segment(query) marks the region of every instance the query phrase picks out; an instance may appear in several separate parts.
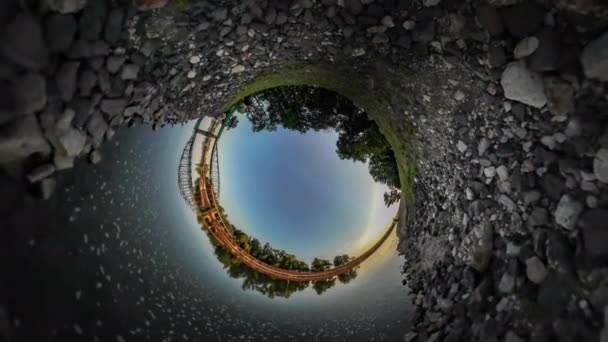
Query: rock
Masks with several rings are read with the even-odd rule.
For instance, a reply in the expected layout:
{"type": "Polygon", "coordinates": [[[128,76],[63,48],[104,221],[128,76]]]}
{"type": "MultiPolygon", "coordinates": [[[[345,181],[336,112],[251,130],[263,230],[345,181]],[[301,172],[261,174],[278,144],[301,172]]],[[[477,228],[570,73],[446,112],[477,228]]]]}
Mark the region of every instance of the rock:
{"type": "Polygon", "coordinates": [[[195,78],[197,74],[195,70],[189,70],[187,74],[187,78],[190,79],[191,79],[195,78]]]}
{"type": "Polygon", "coordinates": [[[479,22],[492,36],[496,36],[500,35],[504,31],[504,27],[502,19],[498,11],[495,7],[487,5],[482,5],[477,8],[476,13],[476,17],[479,22]]]}
{"type": "Polygon", "coordinates": [[[516,38],[522,38],[533,34],[540,29],[544,21],[545,11],[543,7],[535,2],[526,1],[511,7],[505,8],[502,13],[505,25],[510,34],[516,38]]]}
{"type": "Polygon", "coordinates": [[[168,0],[133,0],[133,6],[139,10],[141,11],[145,11],[164,7],[170,1],[168,0]]]}
{"type": "Polygon", "coordinates": [[[87,5],[87,0],[45,0],[46,5],[52,10],[56,11],[63,14],[71,13],[75,13],[80,11],[87,5]]]}
{"type": "Polygon", "coordinates": [[[497,68],[503,66],[506,62],[507,61],[507,57],[505,51],[503,47],[498,45],[491,45],[488,52],[488,63],[491,68],[497,68]]]}
{"type": "Polygon", "coordinates": [[[409,31],[413,30],[416,26],[416,22],[412,20],[405,20],[402,25],[402,26],[405,30],[409,31]]]}
{"type": "Polygon", "coordinates": [[[562,196],[560,200],[554,213],[555,222],[564,228],[570,230],[574,229],[577,222],[579,216],[585,207],[579,202],[572,198],[567,194],[562,196]]]}
{"type": "Polygon", "coordinates": [[[454,99],[458,101],[460,101],[464,100],[465,96],[465,95],[461,90],[457,90],[454,94],[454,99]]]}
{"type": "Polygon", "coordinates": [[[514,291],[515,287],[515,278],[507,272],[505,272],[502,276],[499,282],[498,288],[501,293],[511,293],[514,291]]]}
{"type": "Polygon", "coordinates": [[[89,158],[90,162],[93,164],[97,164],[102,160],[102,156],[99,150],[94,150],[90,153],[89,158]]]}
{"type": "Polygon", "coordinates": [[[586,77],[596,79],[603,81],[608,81],[608,32],[605,32],[595,40],[589,43],[584,49],[581,55],[581,61],[586,77]]]}
{"type": "Polygon", "coordinates": [[[108,125],[106,121],[103,117],[99,112],[94,112],[91,116],[86,125],[87,132],[93,137],[96,142],[101,142],[108,128],[108,125]]]}
{"type": "Polygon", "coordinates": [[[436,6],[440,3],[441,0],[422,0],[422,2],[425,7],[429,7],[436,6]]]}
{"type": "Polygon", "coordinates": [[[91,1],[84,9],[79,18],[79,38],[89,41],[93,41],[101,38],[101,35],[105,24],[108,11],[108,3],[105,1],[91,1]]]}
{"type": "Polygon", "coordinates": [[[507,181],[509,178],[509,172],[506,166],[505,165],[501,165],[497,168],[496,169],[496,173],[498,174],[500,181],[507,181]]]}
{"type": "Polygon", "coordinates": [[[241,73],[241,72],[245,71],[245,66],[244,66],[240,64],[235,66],[231,69],[231,73],[233,74],[237,73],[241,73]]]}
{"type": "MultiPolygon", "coordinates": [[[[535,71],[550,71],[558,68],[560,61],[560,37],[558,32],[546,27],[536,35],[539,40],[539,47],[527,58],[528,68],[535,71]]],[[[578,74],[578,66],[576,66],[577,72],[578,74]]],[[[563,61],[561,61],[562,65],[563,61]]]]}
{"type": "Polygon", "coordinates": [[[490,141],[484,137],[484,138],[481,139],[478,145],[478,152],[479,156],[483,156],[487,150],[490,146],[490,141]]]}
{"type": "Polygon", "coordinates": [[[118,56],[112,55],[114,56],[109,56],[106,60],[106,68],[110,73],[114,74],[118,72],[126,60],[126,56],[118,56]]]}
{"type": "Polygon", "coordinates": [[[47,100],[46,92],[47,90],[46,81],[42,75],[34,72],[30,72],[25,74],[15,82],[13,92],[16,96],[17,109],[20,113],[27,114],[31,114],[41,110],[46,106],[47,100]]]}
{"type": "Polygon", "coordinates": [[[189,60],[189,63],[194,64],[194,65],[199,64],[201,60],[200,56],[198,56],[194,55],[196,56],[191,56],[189,60]]]}
{"type": "Polygon", "coordinates": [[[573,113],[575,108],[574,101],[574,89],[570,84],[556,77],[549,77],[544,80],[544,88],[548,103],[548,108],[551,113],[555,115],[565,115],[569,113],[573,113]]]}
{"type": "Polygon", "coordinates": [[[457,148],[460,153],[463,153],[467,151],[468,147],[463,141],[459,140],[457,143],[457,148]]]}
{"type": "Polygon", "coordinates": [[[226,20],[228,16],[228,10],[229,9],[220,7],[221,8],[216,8],[211,14],[211,16],[214,20],[218,22],[222,22],[226,20]]]}
{"type": "Polygon", "coordinates": [[[485,176],[485,177],[489,178],[493,178],[495,176],[496,172],[496,168],[493,166],[489,166],[485,168],[484,168],[483,172],[485,176]]]}
{"type": "Polygon", "coordinates": [[[65,62],[57,71],[55,80],[60,96],[63,101],[68,102],[72,99],[76,91],[77,77],[78,70],[81,62],[65,62]]]}
{"type": "Polygon", "coordinates": [[[122,26],[124,18],[124,11],[120,8],[114,8],[109,13],[104,31],[104,38],[108,43],[112,44],[116,44],[119,40],[122,29],[122,26]]]}
{"type": "Polygon", "coordinates": [[[506,98],[517,101],[536,108],[541,108],[548,102],[544,91],[544,87],[542,79],[538,73],[528,70],[525,65],[525,62],[520,61],[508,64],[501,78],[501,82],[506,98]]]}
{"type": "Polygon", "coordinates": [[[55,166],[57,170],[63,170],[70,169],[74,167],[74,162],[75,158],[70,156],[68,156],[60,151],[56,150],[53,157],[53,161],[55,166]]]}
{"type": "Polygon", "coordinates": [[[22,159],[34,153],[49,153],[51,149],[50,145],[44,137],[35,115],[29,115],[18,120],[13,121],[6,125],[0,127],[0,163],[6,163],[22,159]]]}
{"type": "Polygon", "coordinates": [[[84,148],[86,141],[86,135],[80,131],[76,129],[70,129],[64,133],[58,138],[59,144],[63,153],[64,154],[69,157],[73,157],[77,156],[81,153],[84,148]]]}
{"type": "Polygon", "coordinates": [[[526,260],[526,274],[528,279],[532,282],[536,284],[540,284],[544,281],[548,274],[547,268],[541,260],[537,256],[533,256],[533,257],[526,260]]]}
{"type": "Polygon", "coordinates": [[[40,181],[41,180],[50,176],[55,172],[55,168],[53,164],[44,164],[37,167],[26,175],[30,183],[35,183],[40,181]]]}
{"type": "Polygon", "coordinates": [[[61,15],[58,14],[54,15],[46,16],[44,23],[44,29],[46,44],[50,52],[62,52],[69,49],[74,39],[77,28],[77,22],[73,15],[61,15]]]}
{"type": "Polygon", "coordinates": [[[484,272],[488,266],[492,255],[493,245],[493,225],[488,221],[483,221],[482,223],[475,227],[466,235],[461,244],[456,256],[460,261],[465,263],[480,272],[484,272]]]}
{"type": "Polygon", "coordinates": [[[414,332],[409,332],[405,334],[403,339],[404,341],[405,342],[412,342],[417,338],[418,334],[414,332]]]}
{"type": "Polygon", "coordinates": [[[99,40],[93,41],[77,40],[71,47],[66,54],[67,57],[71,59],[92,58],[92,57],[105,56],[109,53],[110,49],[109,45],[104,41],[99,40]]]}
{"type": "Polygon", "coordinates": [[[507,332],[505,336],[504,342],[524,342],[524,340],[517,335],[512,331],[511,330],[507,332]]]}
{"type": "Polygon", "coordinates": [[[531,37],[527,37],[519,41],[516,46],[513,53],[515,59],[521,59],[530,55],[538,48],[539,44],[539,38],[532,36],[531,37]]]}
{"type": "MultiPolygon", "coordinates": [[[[72,123],[74,118],[76,114],[74,110],[70,108],[66,108],[61,114],[57,115],[57,119],[54,123],[54,129],[57,133],[61,134],[66,132],[72,128],[72,123]]],[[[48,127],[43,127],[46,131],[48,127]]],[[[47,130],[51,130],[50,126],[47,130]]]]}
{"type": "Polygon", "coordinates": [[[526,206],[533,203],[538,202],[536,201],[540,200],[541,196],[540,192],[537,190],[531,190],[533,191],[528,191],[523,194],[524,202],[524,203],[526,206]]]}
{"type": "Polygon", "coordinates": [[[389,28],[393,28],[395,25],[393,18],[390,16],[384,16],[381,20],[382,25],[389,28]]]}
{"type": "Polygon", "coordinates": [[[598,150],[595,157],[593,161],[593,171],[596,178],[603,183],[608,183],[608,148],[603,148],[598,150]]]}
{"type": "Polygon", "coordinates": [[[544,226],[548,225],[549,222],[548,213],[546,209],[541,207],[535,207],[530,214],[527,219],[526,223],[528,227],[533,228],[539,226],[544,226]]]}
{"type": "Polygon", "coordinates": [[[135,64],[125,64],[122,68],[121,75],[121,79],[126,80],[136,80],[138,77],[140,66],[135,64]]]}
{"type": "Polygon", "coordinates": [[[608,219],[608,210],[604,209],[592,209],[585,212],[581,217],[578,223],[582,233],[585,254],[593,258],[599,258],[606,259],[608,256],[608,245],[606,242],[608,238],[608,230],[606,226],[606,223],[608,219]]]}
{"type": "Polygon", "coordinates": [[[430,42],[434,39],[435,35],[435,29],[433,20],[429,22],[419,25],[412,31],[412,39],[417,42],[425,44],[430,42]]]}
{"type": "Polygon", "coordinates": [[[0,38],[0,52],[14,63],[28,69],[32,69],[37,70],[46,67],[49,61],[47,49],[45,45],[40,22],[35,18],[25,12],[20,12],[6,26],[2,31],[0,38]]]}
{"type": "Polygon", "coordinates": [[[56,180],[53,178],[46,178],[39,182],[40,193],[43,200],[48,200],[53,194],[56,188],[56,180]]]}
{"type": "Polygon", "coordinates": [[[508,209],[510,211],[515,211],[517,210],[517,206],[516,204],[511,198],[504,194],[501,194],[498,199],[498,202],[508,209]]]}
{"type": "Polygon", "coordinates": [[[129,100],[125,99],[103,99],[100,104],[100,108],[102,112],[107,114],[110,116],[114,116],[122,113],[122,112],[127,105],[129,100]]]}

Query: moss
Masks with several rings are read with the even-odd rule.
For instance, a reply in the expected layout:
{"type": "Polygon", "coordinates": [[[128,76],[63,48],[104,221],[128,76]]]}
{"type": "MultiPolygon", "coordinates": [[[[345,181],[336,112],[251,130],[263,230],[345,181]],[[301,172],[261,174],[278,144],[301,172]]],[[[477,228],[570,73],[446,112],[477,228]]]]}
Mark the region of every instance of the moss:
{"type": "Polygon", "coordinates": [[[190,0],[173,0],[172,4],[178,11],[185,12],[189,12],[191,9],[191,5],[192,7],[190,0]]]}
{"type": "MultiPolygon", "coordinates": [[[[416,171],[415,164],[407,154],[403,144],[407,141],[411,129],[397,129],[391,118],[391,109],[390,103],[385,103],[383,97],[394,104],[412,97],[399,87],[399,74],[385,73],[379,76],[376,65],[369,70],[360,69],[355,71],[347,68],[341,69],[335,65],[321,64],[313,65],[295,65],[260,77],[242,87],[238,92],[226,105],[223,110],[227,111],[245,97],[273,87],[302,84],[319,86],[336,92],[350,99],[357,105],[366,111],[377,124],[379,128],[393,148],[398,166],[401,183],[401,189],[407,204],[411,204],[413,200],[412,184],[416,171]],[[377,92],[384,92],[386,96],[377,96],[377,92]],[[357,73],[360,77],[353,77],[353,73],[357,73]],[[375,88],[369,85],[375,83],[375,88]]],[[[410,69],[403,69],[407,71],[408,79],[415,77],[410,69]]],[[[337,65],[353,65],[347,61],[337,65]]]]}

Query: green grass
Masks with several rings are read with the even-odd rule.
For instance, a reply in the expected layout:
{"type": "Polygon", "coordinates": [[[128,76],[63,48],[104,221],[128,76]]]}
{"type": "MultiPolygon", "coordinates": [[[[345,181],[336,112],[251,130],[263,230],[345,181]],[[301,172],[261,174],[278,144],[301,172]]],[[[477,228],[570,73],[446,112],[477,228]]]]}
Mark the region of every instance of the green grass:
{"type": "Polygon", "coordinates": [[[191,4],[190,0],[173,0],[172,3],[175,8],[179,11],[184,12],[189,12],[191,9],[191,4]]]}
{"type": "MultiPolygon", "coordinates": [[[[412,185],[416,172],[416,164],[406,152],[403,144],[407,142],[411,132],[411,128],[398,130],[391,117],[391,113],[389,108],[390,102],[400,101],[409,95],[397,85],[401,82],[396,77],[403,77],[408,80],[415,79],[415,73],[404,67],[399,75],[394,75],[389,72],[379,76],[373,69],[362,75],[360,71],[341,69],[335,65],[316,64],[314,65],[296,65],[259,77],[241,88],[233,98],[225,105],[224,112],[228,110],[245,97],[273,87],[292,85],[310,85],[319,86],[336,92],[350,99],[369,114],[370,118],[374,120],[385,137],[392,147],[397,161],[403,197],[409,206],[413,201],[412,185]],[[379,89],[387,94],[386,98],[376,96],[370,86],[366,74],[378,78],[378,82],[374,82],[379,89]]],[[[350,65],[350,63],[343,63],[343,65],[350,65]]]]}

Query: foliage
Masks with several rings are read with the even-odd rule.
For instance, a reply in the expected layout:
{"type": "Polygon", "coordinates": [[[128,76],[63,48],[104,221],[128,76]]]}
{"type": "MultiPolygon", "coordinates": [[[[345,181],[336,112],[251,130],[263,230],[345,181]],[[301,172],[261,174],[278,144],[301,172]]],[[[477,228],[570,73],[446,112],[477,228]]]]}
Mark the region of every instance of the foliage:
{"type": "Polygon", "coordinates": [[[339,255],[335,257],[334,256],[333,264],[336,268],[337,267],[346,263],[350,261],[351,259],[350,255],[344,254],[343,255],[339,255]]]}
{"type": "Polygon", "coordinates": [[[318,295],[320,295],[332,287],[335,286],[335,279],[327,279],[329,280],[325,280],[315,281],[313,284],[313,288],[318,295]]]}
{"type": "Polygon", "coordinates": [[[315,272],[324,271],[330,268],[332,264],[329,260],[324,259],[314,258],[313,262],[311,264],[311,270],[315,272]]]}
{"type": "Polygon", "coordinates": [[[384,193],[384,202],[387,207],[388,207],[400,200],[401,194],[401,192],[396,188],[391,188],[389,191],[384,193]]]}

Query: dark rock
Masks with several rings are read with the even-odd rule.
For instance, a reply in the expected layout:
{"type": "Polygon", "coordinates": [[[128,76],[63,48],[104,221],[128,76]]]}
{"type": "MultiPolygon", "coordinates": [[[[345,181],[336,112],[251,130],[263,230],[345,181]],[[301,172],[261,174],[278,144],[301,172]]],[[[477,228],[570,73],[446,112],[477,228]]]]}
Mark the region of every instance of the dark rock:
{"type": "Polygon", "coordinates": [[[98,112],[95,112],[88,121],[86,125],[87,132],[91,135],[96,143],[101,143],[106,132],[108,128],[108,125],[102,114],[98,112]]]}
{"type": "Polygon", "coordinates": [[[488,63],[491,68],[497,68],[503,66],[506,62],[507,61],[507,57],[505,51],[503,47],[498,45],[491,45],[488,52],[488,63]]]}
{"type": "Polygon", "coordinates": [[[506,8],[502,10],[504,22],[505,25],[510,34],[516,38],[523,38],[533,34],[539,30],[543,23],[545,15],[545,11],[543,7],[537,3],[532,1],[526,1],[519,4],[506,8]]]}
{"type": "Polygon", "coordinates": [[[549,222],[548,215],[548,213],[546,209],[541,207],[535,207],[530,214],[526,222],[528,226],[528,227],[547,226],[549,222]]]}
{"type": "Polygon", "coordinates": [[[108,9],[107,1],[90,1],[81,14],[79,21],[79,38],[85,40],[90,41],[94,41],[99,39],[106,20],[108,9]]]}
{"type": "Polygon", "coordinates": [[[430,21],[430,22],[423,23],[416,26],[416,27],[412,32],[412,39],[417,42],[424,43],[428,43],[433,40],[435,35],[435,31],[434,22],[430,21]]]}
{"type": "Polygon", "coordinates": [[[554,231],[548,231],[547,246],[546,247],[547,260],[550,267],[564,274],[569,274],[574,271],[573,252],[571,247],[567,239],[559,233],[554,231]]]}
{"type": "Polygon", "coordinates": [[[69,107],[75,111],[74,126],[78,128],[82,128],[87,122],[89,118],[92,113],[92,105],[91,100],[84,98],[75,98],[70,102],[69,107]]]}
{"type": "Polygon", "coordinates": [[[17,103],[14,92],[14,88],[7,82],[0,82],[0,125],[11,120],[15,117],[19,115],[17,111],[17,103]]]}
{"type": "Polygon", "coordinates": [[[50,145],[44,137],[35,115],[29,115],[0,127],[0,163],[6,163],[23,159],[34,153],[50,153],[51,149],[50,145]]]}
{"type": "Polygon", "coordinates": [[[86,69],[80,73],[78,82],[78,86],[80,90],[80,95],[85,96],[90,96],[93,88],[97,85],[97,77],[96,73],[89,69],[86,69]]]}
{"type": "Polygon", "coordinates": [[[44,164],[37,167],[31,171],[27,174],[27,177],[30,183],[35,183],[40,181],[41,180],[50,176],[55,172],[55,168],[53,164],[44,164]]]}
{"type": "Polygon", "coordinates": [[[21,12],[10,21],[2,31],[0,38],[0,52],[9,59],[16,64],[29,69],[41,69],[45,67],[49,61],[47,49],[44,42],[42,28],[38,20],[25,12],[21,12]]]}
{"type": "Polygon", "coordinates": [[[126,60],[126,56],[119,56],[111,55],[113,56],[109,56],[106,60],[106,68],[110,73],[114,74],[118,72],[126,60]]]}
{"type": "Polygon", "coordinates": [[[482,5],[477,8],[476,16],[479,23],[493,36],[497,36],[501,34],[504,30],[502,19],[497,9],[492,6],[486,5],[482,5]]]}
{"type": "Polygon", "coordinates": [[[539,46],[527,59],[528,66],[531,70],[540,71],[549,71],[557,69],[560,58],[560,38],[558,32],[548,28],[545,28],[538,33],[537,37],[539,40],[539,46]]]}
{"type": "Polygon", "coordinates": [[[46,81],[43,76],[37,73],[30,72],[25,74],[15,82],[13,93],[18,97],[16,98],[17,104],[17,109],[20,113],[29,114],[42,110],[45,106],[47,102],[47,90],[46,81]]]}
{"type": "Polygon", "coordinates": [[[77,28],[77,22],[73,15],[51,15],[45,18],[45,26],[44,24],[46,43],[50,52],[62,52],[69,49],[74,39],[77,28]]]}
{"type": "Polygon", "coordinates": [[[551,271],[540,285],[538,293],[537,301],[540,311],[539,316],[546,321],[550,322],[557,318],[561,313],[565,311],[570,295],[570,291],[569,287],[562,277],[551,271]]]}
{"type": "Polygon", "coordinates": [[[128,103],[129,102],[125,99],[105,99],[101,101],[100,106],[101,111],[111,116],[114,116],[120,114],[124,109],[128,103]]]}
{"type": "Polygon", "coordinates": [[[548,102],[548,108],[551,113],[555,115],[565,115],[574,112],[574,89],[570,84],[556,77],[545,78],[544,83],[545,92],[548,102]]]}
{"type": "Polygon", "coordinates": [[[218,22],[222,22],[227,19],[228,15],[228,10],[229,9],[220,7],[220,8],[215,9],[211,14],[211,16],[214,20],[218,22]]]}
{"type": "Polygon", "coordinates": [[[104,38],[108,43],[113,44],[117,43],[120,37],[120,35],[124,18],[124,11],[120,8],[115,8],[110,11],[108,16],[104,32],[104,38]]]}
{"type": "Polygon", "coordinates": [[[608,210],[604,209],[592,209],[587,211],[583,214],[578,222],[579,227],[581,228],[584,244],[584,252],[590,257],[606,260],[608,257],[608,226],[605,225],[608,221],[608,210]]]}
{"type": "Polygon", "coordinates": [[[52,10],[59,12],[63,14],[71,13],[75,13],[80,11],[87,5],[87,0],[46,0],[45,2],[48,7],[52,10]]]}
{"type": "Polygon", "coordinates": [[[608,81],[608,32],[606,32],[595,40],[586,45],[581,56],[581,61],[586,77],[591,78],[598,79],[602,81],[608,81]]]}
{"type": "Polygon", "coordinates": [[[101,40],[96,41],[92,41],[77,40],[68,51],[66,55],[68,58],[72,59],[89,58],[93,57],[104,56],[108,54],[110,50],[109,46],[106,42],[101,40]]]}
{"type": "Polygon", "coordinates": [[[544,264],[536,255],[526,260],[526,274],[528,279],[535,284],[539,284],[543,282],[546,277],[548,273],[547,269],[544,264]]]}
{"type": "Polygon", "coordinates": [[[60,96],[63,101],[68,102],[72,99],[76,91],[77,77],[80,62],[66,62],[58,69],[55,80],[59,91],[60,96]]]}

